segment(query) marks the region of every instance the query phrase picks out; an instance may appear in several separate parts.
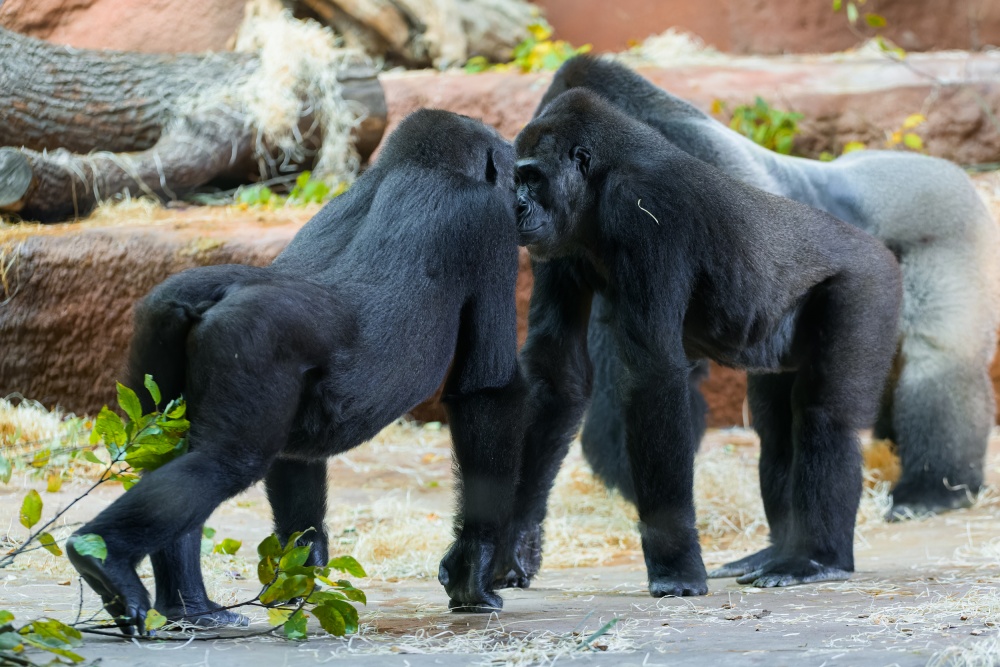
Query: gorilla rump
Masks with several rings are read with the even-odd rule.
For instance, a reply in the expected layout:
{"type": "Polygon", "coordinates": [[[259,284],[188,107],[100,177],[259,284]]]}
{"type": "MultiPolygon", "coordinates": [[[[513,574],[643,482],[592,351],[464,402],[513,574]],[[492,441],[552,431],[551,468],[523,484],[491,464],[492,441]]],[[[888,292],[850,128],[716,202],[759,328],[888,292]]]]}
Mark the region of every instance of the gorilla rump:
{"type": "MultiPolygon", "coordinates": [[[[1000,320],[1000,271],[996,259],[1000,246],[995,225],[964,171],[944,160],[902,152],[858,151],[828,163],[778,155],[761,147],[682,100],[653,85],[623,65],[581,56],[563,65],[541,103],[540,109],[569,88],[590,88],[628,114],[648,124],[685,151],[756,187],[821,209],[879,238],[899,259],[904,279],[904,305],[899,323],[899,346],[875,426],[875,436],[893,440],[901,457],[902,475],[893,492],[892,518],[969,505],[983,482],[983,465],[988,437],[995,420],[995,399],[988,368],[996,349],[996,330],[1000,320]]],[[[609,485],[619,487],[626,497],[634,499],[624,442],[623,407],[616,389],[622,362],[613,354],[612,333],[600,323],[607,304],[595,302],[590,351],[595,365],[594,395],[582,437],[587,460],[609,485]]]]}
{"type": "Polygon", "coordinates": [[[535,283],[522,365],[529,387],[529,419],[515,516],[523,535],[542,522],[551,483],[585,409],[593,375],[586,341],[592,298],[599,293],[607,305],[606,323],[622,365],[622,413],[651,595],[701,595],[708,591],[695,525],[693,497],[693,442],[688,385],[692,360],[707,358],[751,371],[750,394],[762,443],[762,490],[773,546],[727,567],[743,583],[773,586],[847,578],[853,570],[853,530],[861,489],[861,462],[856,430],[872,420],[895,350],[901,289],[899,269],[891,253],[875,239],[825,213],[746,185],[675,147],[654,130],[584,90],[572,90],[557,97],[516,137],[519,236],[534,258],[535,283]]]}
{"type": "Polygon", "coordinates": [[[309,529],[310,564],[325,564],[328,554],[325,530],[326,458],[359,445],[437,389],[447,374],[445,400],[451,421],[465,509],[456,516],[456,554],[468,562],[462,549],[493,553],[497,525],[509,523],[514,485],[499,486],[491,481],[516,475],[520,450],[522,390],[518,368],[514,295],[518,266],[512,147],[479,121],[444,112],[424,110],[407,117],[388,140],[376,164],[314,217],[267,269],[233,265],[193,269],[167,279],[139,304],[130,356],[130,383],[138,387],[147,372],[157,378],[165,399],[186,396],[191,422],[189,453],[156,470],[76,532],[101,534],[108,547],[104,562],[77,552],[71,536],[67,551],[72,562],[126,633],[142,632],[150,598],[134,569],[145,555],[151,555],[156,585],[156,609],[168,616],[208,624],[239,623],[245,619],[209,601],[200,572],[199,545],[202,524],[221,502],[264,478],[279,538],[309,529]]]}

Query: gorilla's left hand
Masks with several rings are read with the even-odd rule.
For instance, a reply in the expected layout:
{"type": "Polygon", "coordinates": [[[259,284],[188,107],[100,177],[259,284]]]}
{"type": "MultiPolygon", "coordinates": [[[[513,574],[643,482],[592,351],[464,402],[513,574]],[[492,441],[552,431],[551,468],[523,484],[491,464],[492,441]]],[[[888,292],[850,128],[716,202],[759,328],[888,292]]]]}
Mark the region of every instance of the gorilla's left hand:
{"type": "Polygon", "coordinates": [[[438,579],[449,595],[449,608],[457,612],[488,613],[501,610],[503,606],[503,600],[494,590],[498,572],[509,570],[497,563],[497,546],[493,541],[482,538],[471,538],[461,535],[451,546],[440,564],[438,579]]]}

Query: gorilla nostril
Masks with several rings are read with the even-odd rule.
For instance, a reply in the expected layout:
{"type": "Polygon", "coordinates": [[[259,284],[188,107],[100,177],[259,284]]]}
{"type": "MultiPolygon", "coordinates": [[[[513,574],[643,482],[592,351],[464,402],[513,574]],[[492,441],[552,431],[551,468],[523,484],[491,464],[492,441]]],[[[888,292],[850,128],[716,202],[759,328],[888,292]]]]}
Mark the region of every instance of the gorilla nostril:
{"type": "Polygon", "coordinates": [[[516,213],[518,217],[522,217],[526,215],[530,210],[530,205],[524,198],[519,198],[516,207],[516,213]]]}

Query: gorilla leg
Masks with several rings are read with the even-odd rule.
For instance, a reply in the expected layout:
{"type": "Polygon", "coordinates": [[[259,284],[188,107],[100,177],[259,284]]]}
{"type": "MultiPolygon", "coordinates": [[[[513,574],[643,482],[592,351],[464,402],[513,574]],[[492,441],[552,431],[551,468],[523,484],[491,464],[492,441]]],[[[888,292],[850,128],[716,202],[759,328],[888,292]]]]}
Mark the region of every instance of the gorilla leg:
{"type": "Polygon", "coordinates": [[[854,570],[853,541],[855,520],[862,489],[861,455],[856,430],[873,419],[895,349],[896,321],[883,315],[897,311],[898,293],[884,293],[871,286],[893,284],[889,276],[884,280],[867,270],[856,273],[849,270],[829,280],[813,294],[800,319],[796,340],[803,354],[792,390],[792,458],[789,474],[790,512],[777,528],[775,548],[772,559],[736,580],[740,583],[768,587],[844,579],[854,570]]]}
{"type": "Polygon", "coordinates": [[[205,627],[213,627],[234,625],[245,626],[249,624],[249,619],[240,614],[224,609],[209,599],[203,581],[200,562],[202,528],[200,527],[186,533],[172,544],[150,556],[155,578],[156,594],[154,608],[171,620],[177,620],[205,627]]]}
{"type": "Polygon", "coordinates": [[[688,374],[684,365],[656,373],[644,371],[630,390],[625,412],[627,423],[627,443],[636,493],[640,532],[649,581],[649,591],[653,597],[699,595],[707,593],[706,575],[696,530],[693,497],[694,447],[689,426],[688,374]]]}
{"type": "MultiPolygon", "coordinates": [[[[595,293],[588,333],[588,347],[593,363],[593,383],[592,400],[585,419],[581,440],[584,455],[593,472],[609,488],[618,490],[623,497],[634,504],[636,499],[625,441],[624,407],[621,393],[626,371],[621,361],[610,329],[607,323],[610,315],[610,305],[604,297],[595,293]]],[[[708,374],[708,362],[698,361],[693,365],[689,379],[690,415],[693,441],[696,448],[703,438],[706,427],[707,405],[699,387],[708,374]]]]}
{"type": "MultiPolygon", "coordinates": [[[[221,502],[247,488],[263,476],[266,466],[243,457],[246,439],[242,438],[227,441],[225,448],[219,446],[191,452],[144,476],[141,482],[76,532],[67,542],[67,554],[71,562],[87,582],[101,597],[107,610],[126,634],[143,633],[145,616],[150,607],[148,593],[134,570],[144,556],[164,549],[198,529],[221,502]],[[105,561],[79,554],[73,546],[78,536],[92,533],[102,536],[108,549],[105,561]],[[229,452],[241,452],[240,461],[232,461],[229,452]]],[[[175,579],[167,585],[178,591],[197,589],[197,585],[175,579]]],[[[192,566],[189,549],[173,552],[179,562],[192,566]]],[[[159,559],[161,566],[171,562],[170,558],[159,559]]]]}
{"type": "MultiPolygon", "coordinates": [[[[905,364],[895,389],[893,423],[902,470],[901,477],[892,493],[893,503],[889,518],[895,520],[912,516],[970,506],[983,483],[983,465],[994,409],[991,384],[986,366],[961,365],[934,350],[935,359],[921,358],[905,364]]],[[[906,341],[903,350],[915,347],[912,341],[906,341]]]]}
{"type": "Polygon", "coordinates": [[[293,533],[308,531],[297,540],[300,545],[310,544],[311,548],[307,565],[323,566],[329,561],[328,548],[328,538],[324,524],[327,494],[327,465],[325,460],[314,461],[291,460],[278,457],[272,464],[265,478],[265,489],[273,512],[275,532],[284,545],[293,533]]]}
{"type": "Polygon", "coordinates": [[[764,507],[770,530],[770,546],[756,553],[725,565],[709,573],[709,578],[733,577],[756,571],[773,558],[786,542],[791,514],[791,472],[794,450],[792,440],[793,421],[792,404],[792,390],[795,379],[795,373],[776,374],[749,374],[748,379],[748,399],[755,429],[760,437],[761,449],[759,464],[760,485],[764,507]]]}
{"type": "Polygon", "coordinates": [[[970,261],[967,246],[948,249],[940,245],[910,248],[902,257],[904,288],[903,313],[900,320],[901,339],[899,376],[894,391],[892,423],[903,475],[893,491],[893,507],[890,518],[941,511],[969,505],[982,484],[984,455],[996,412],[993,388],[987,373],[996,345],[994,317],[996,309],[992,284],[984,284],[983,270],[970,261]]]}
{"type": "Polygon", "coordinates": [[[498,581],[527,579],[528,573],[519,558],[511,528],[515,505],[523,423],[524,382],[518,372],[506,387],[482,390],[460,395],[446,395],[445,400],[454,446],[461,489],[461,515],[456,524],[456,539],[439,565],[439,580],[450,596],[449,607],[456,611],[488,613],[502,608],[502,598],[494,592],[498,581]]]}

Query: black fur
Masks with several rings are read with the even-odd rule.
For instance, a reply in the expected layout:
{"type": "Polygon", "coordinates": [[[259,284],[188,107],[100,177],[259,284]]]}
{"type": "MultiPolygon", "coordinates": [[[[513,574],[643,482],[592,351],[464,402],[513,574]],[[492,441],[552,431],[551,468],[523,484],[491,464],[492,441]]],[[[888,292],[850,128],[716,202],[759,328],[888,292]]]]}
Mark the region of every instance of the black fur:
{"type": "MultiPolygon", "coordinates": [[[[749,184],[823,210],[875,236],[896,254],[903,270],[907,304],[899,323],[899,348],[875,426],[875,436],[894,440],[901,458],[902,476],[893,491],[892,519],[968,506],[982,485],[987,440],[995,419],[995,403],[988,369],[996,347],[999,290],[994,267],[998,241],[996,227],[964,172],[946,161],[912,153],[869,150],[852,153],[829,163],[778,155],[755,144],[689,104],[614,61],[581,56],[568,61],[555,76],[538,109],[573,87],[593,90],[627,114],[647,124],[684,151],[749,184]]],[[[616,463],[625,459],[621,403],[615,387],[619,362],[596,320],[591,328],[591,355],[596,365],[594,396],[583,433],[584,452],[603,480],[633,500],[627,468],[616,463]]]]}
{"type": "Polygon", "coordinates": [[[518,228],[534,260],[535,284],[522,363],[529,385],[530,406],[516,516],[522,533],[541,522],[553,478],[586,406],[593,375],[586,342],[593,295],[604,297],[603,312],[623,365],[622,388],[625,434],[652,596],[704,594],[708,589],[695,527],[693,496],[694,429],[692,425],[690,385],[691,361],[708,358],[752,372],[751,392],[762,442],[762,460],[773,461],[763,490],[774,545],[740,570],[742,583],[773,586],[846,578],[853,569],[853,530],[861,489],[861,462],[856,430],[872,421],[896,345],[895,328],[902,294],[899,269],[892,254],[873,238],[820,211],[748,186],[678,149],[651,128],[626,115],[587,90],[572,90],[556,98],[517,136],[518,228]]]}
{"type": "Polygon", "coordinates": [[[457,606],[499,605],[489,586],[468,586],[467,581],[494,578],[492,554],[502,552],[499,527],[508,525],[513,507],[513,483],[500,483],[517,475],[520,454],[522,385],[517,362],[514,293],[519,259],[514,212],[512,147],[481,122],[445,112],[424,110],[405,119],[386,144],[376,164],[311,220],[269,267],[221,266],[193,269],[167,279],[137,307],[128,383],[138,388],[147,372],[159,382],[165,400],[184,394],[191,418],[190,452],[150,474],[77,532],[101,534],[109,552],[105,562],[78,554],[69,539],[69,556],[125,632],[141,632],[150,599],[134,568],[145,555],[151,555],[156,579],[156,608],[171,618],[186,617],[206,624],[239,622],[243,619],[208,600],[199,566],[199,536],[203,522],[221,502],[264,479],[279,537],[313,528],[302,540],[312,543],[311,563],[326,563],[328,552],[325,528],[326,458],[359,445],[435,391],[447,374],[446,393],[464,499],[456,521],[457,542],[451,553],[466,565],[450,574],[457,606]]]}

